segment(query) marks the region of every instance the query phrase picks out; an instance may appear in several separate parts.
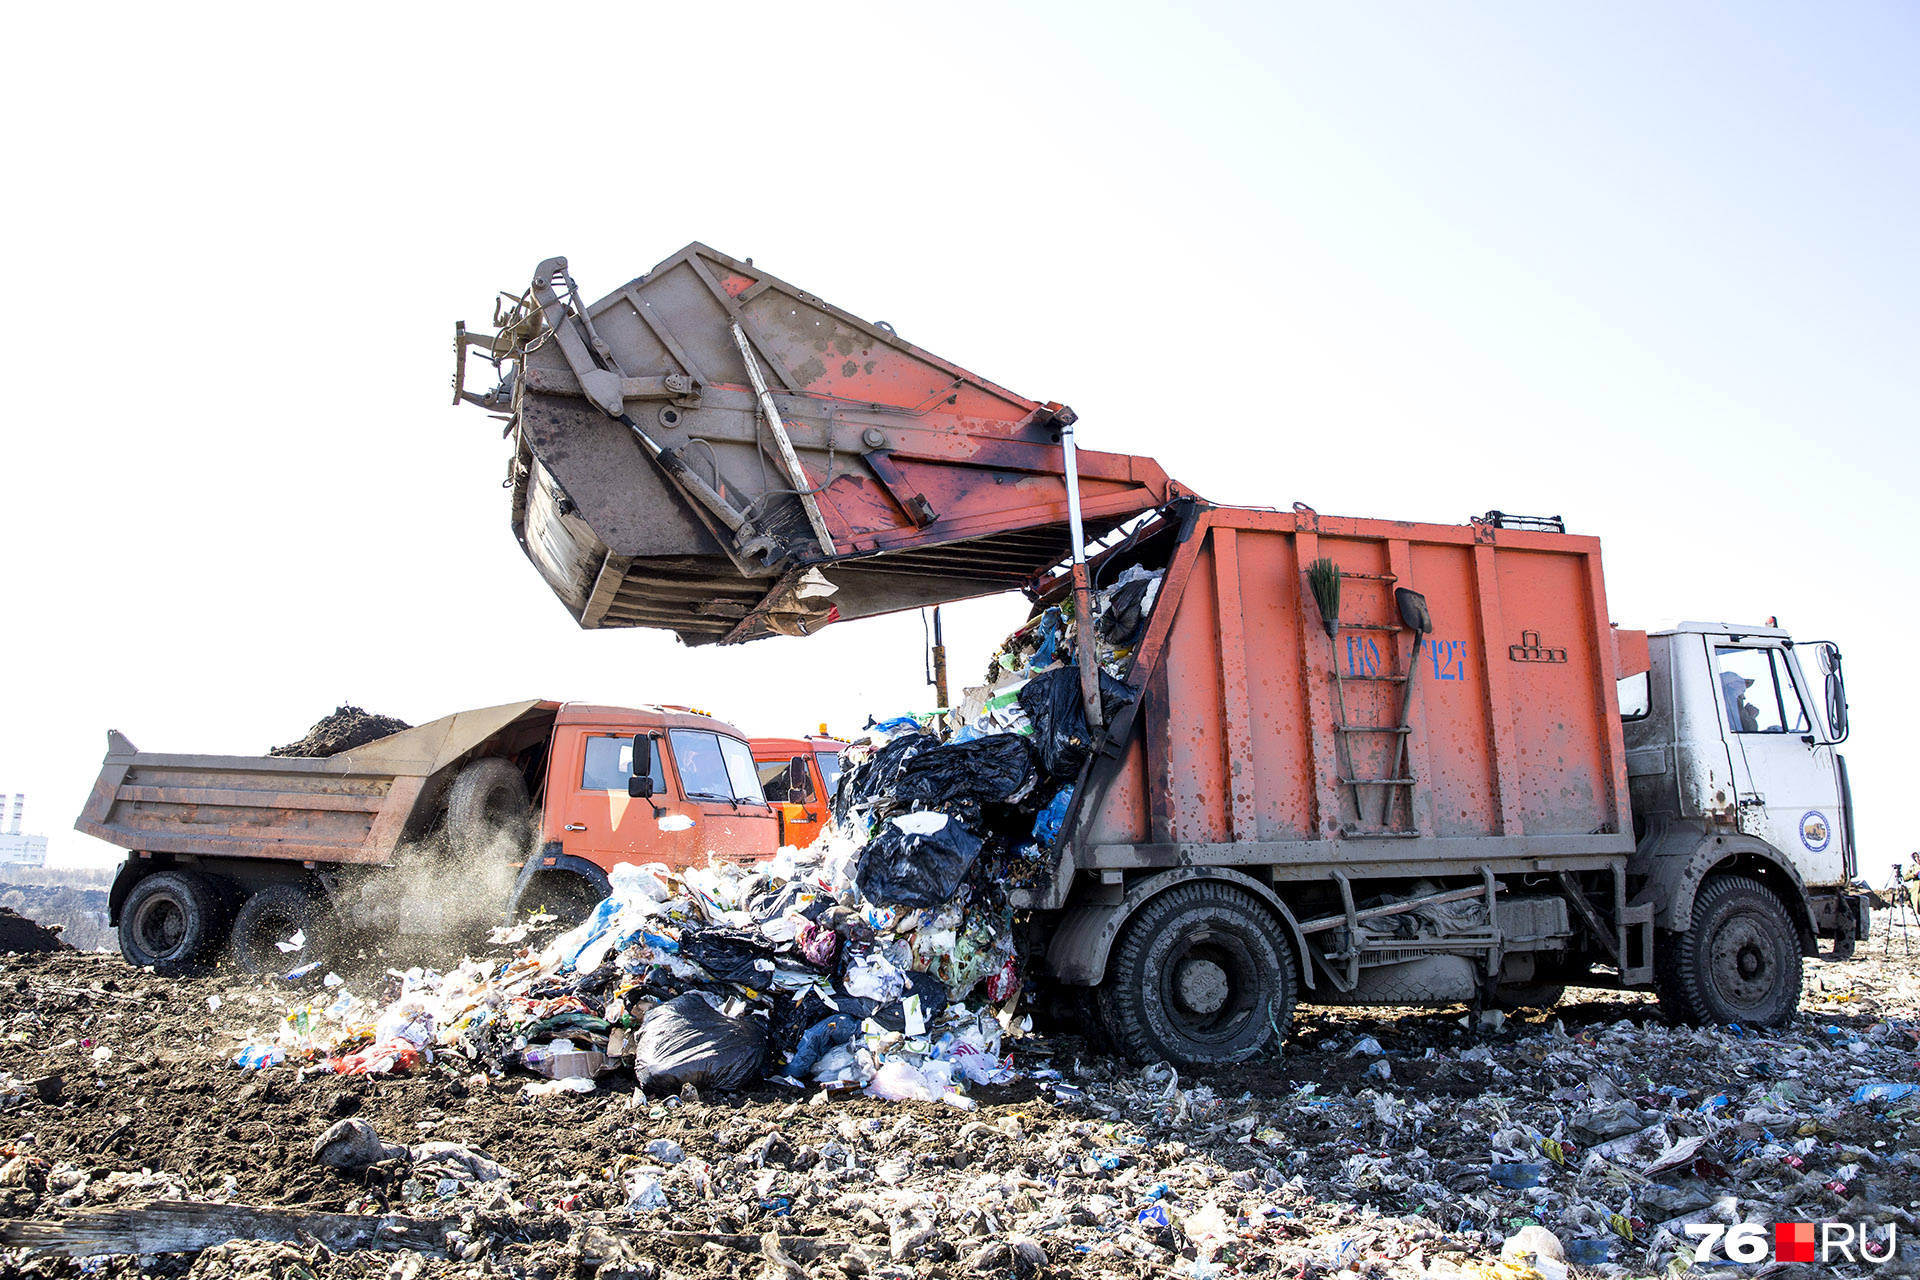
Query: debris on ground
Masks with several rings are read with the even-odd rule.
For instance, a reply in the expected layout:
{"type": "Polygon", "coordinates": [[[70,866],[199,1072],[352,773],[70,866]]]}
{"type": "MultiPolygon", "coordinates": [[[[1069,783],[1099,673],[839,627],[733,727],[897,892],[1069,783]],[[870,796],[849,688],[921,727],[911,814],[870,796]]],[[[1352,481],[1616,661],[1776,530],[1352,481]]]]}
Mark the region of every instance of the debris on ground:
{"type": "MultiPolygon", "coordinates": [[[[1036,1023],[1008,899],[1070,819],[1073,775],[1088,748],[1071,609],[1049,609],[1014,633],[952,711],[890,719],[847,748],[831,827],[813,846],[749,865],[616,867],[610,896],[570,928],[530,916],[456,964],[161,980],[107,958],[61,953],[0,961],[13,996],[0,1016],[0,1243],[14,1271],[312,1275],[690,1277],[741,1272],[784,1280],[1009,1274],[1216,1279],[1249,1274],[1547,1280],[1587,1274],[1680,1275],[1699,1257],[1688,1223],[1849,1221],[1919,1263],[1920,990],[1909,959],[1866,944],[1855,962],[1809,961],[1803,1014],[1782,1030],[1669,1027],[1650,994],[1595,991],[1552,1011],[1303,1009],[1278,1055],[1198,1074],[1118,1063],[1073,1024],[1036,1023]]],[[[1131,569],[1100,590],[1093,645],[1109,716],[1133,695],[1113,678],[1142,636],[1160,575],[1131,569]]]]}
{"type": "Polygon", "coordinates": [[[340,754],[413,727],[402,719],[368,712],[358,706],[343,704],[313,725],[301,740],[269,750],[268,755],[275,757],[319,758],[340,754]]]}
{"type": "MultiPolygon", "coordinates": [[[[1885,1087],[1920,1083],[1920,986],[1914,965],[1874,939],[1854,961],[1808,960],[1803,1013],[1783,1030],[1668,1027],[1646,993],[1576,992],[1558,1010],[1518,1012],[1486,1031],[1461,1006],[1436,1010],[1301,1009],[1281,1057],[1200,1074],[1124,1066],[1064,1026],[1019,1041],[1022,1079],[967,1089],[975,1109],[760,1082],[737,1089],[641,1090],[625,1070],[599,1076],[590,1092],[531,1096],[457,1049],[442,1048],[407,1075],[334,1075],[294,1062],[237,1072],[232,1047],[280,1024],[309,994],[283,981],[224,974],[164,981],[105,956],[68,952],[0,960],[0,1272],[40,1276],[142,1272],[136,1254],[100,1258],[131,1238],[197,1241],[199,1274],[386,1276],[548,1275],[756,1276],[770,1266],[765,1238],[814,1279],[975,1275],[1470,1277],[1474,1280],[1680,1274],[1693,1254],[1686,1222],[1866,1222],[1876,1243],[1892,1225],[1907,1269],[1920,1259],[1920,1095],[1885,1087]],[[345,1119],[373,1161],[348,1170],[323,1164],[315,1149],[345,1119]],[[210,1239],[242,1222],[299,1258],[277,1260],[210,1239]]],[[[186,1274],[193,1251],[148,1259],[143,1274],[186,1274]]],[[[398,980],[378,971],[342,973],[350,990],[398,980]]],[[[1873,1268],[1840,1263],[1821,1274],[1864,1276],[1873,1268]]]]}

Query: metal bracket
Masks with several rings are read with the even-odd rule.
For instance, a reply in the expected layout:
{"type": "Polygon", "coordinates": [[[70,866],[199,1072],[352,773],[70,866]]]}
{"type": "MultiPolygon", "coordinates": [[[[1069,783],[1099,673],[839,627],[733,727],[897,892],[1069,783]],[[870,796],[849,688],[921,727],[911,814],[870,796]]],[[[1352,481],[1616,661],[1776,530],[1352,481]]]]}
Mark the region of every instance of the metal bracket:
{"type": "Polygon", "coordinates": [[[805,471],[793,446],[751,346],[737,319],[730,326],[733,337],[742,357],[764,418],[775,439],[780,454],[823,554],[830,558],[838,554],[805,471]]]}
{"type": "Polygon", "coordinates": [[[567,280],[570,291],[574,292],[565,257],[556,257],[540,263],[532,283],[532,294],[541,307],[544,322],[559,344],[562,352],[588,400],[610,417],[620,418],[624,412],[622,393],[623,374],[612,355],[611,348],[593,332],[590,320],[561,300],[551,285],[555,276],[567,280]],[[603,364],[595,361],[596,353],[603,364]],[[593,344],[589,350],[588,336],[593,344]]]}
{"type": "Polygon", "coordinates": [[[871,450],[862,456],[886,490],[917,528],[926,528],[938,520],[938,515],[925,495],[912,486],[890,452],[883,450],[871,450]]]}
{"type": "Polygon", "coordinates": [[[1517,662],[1564,664],[1568,662],[1567,650],[1563,648],[1548,648],[1541,645],[1538,631],[1523,630],[1519,644],[1509,646],[1510,660],[1517,662]]]}

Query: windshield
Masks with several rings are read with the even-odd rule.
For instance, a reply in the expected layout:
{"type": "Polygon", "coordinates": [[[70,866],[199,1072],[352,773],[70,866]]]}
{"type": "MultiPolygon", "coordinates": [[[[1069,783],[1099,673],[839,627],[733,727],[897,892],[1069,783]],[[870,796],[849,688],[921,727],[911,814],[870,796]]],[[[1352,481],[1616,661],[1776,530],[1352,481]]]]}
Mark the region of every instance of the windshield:
{"type": "Polygon", "coordinates": [[[670,738],[683,789],[688,798],[765,803],[747,743],[711,732],[675,729],[671,731],[670,738]]]}
{"type": "Polygon", "coordinates": [[[816,758],[824,783],[827,796],[832,797],[836,795],[841,771],[840,757],[838,751],[829,751],[824,750],[816,752],[816,758]]]}

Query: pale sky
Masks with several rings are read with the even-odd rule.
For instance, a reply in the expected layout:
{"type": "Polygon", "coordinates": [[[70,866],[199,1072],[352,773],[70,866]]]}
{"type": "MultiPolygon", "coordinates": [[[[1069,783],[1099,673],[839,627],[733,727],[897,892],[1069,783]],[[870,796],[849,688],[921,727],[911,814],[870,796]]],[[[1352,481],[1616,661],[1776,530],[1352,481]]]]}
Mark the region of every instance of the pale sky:
{"type": "MultiPolygon", "coordinates": [[[[1874,4],[838,5],[24,8],[11,21],[8,274],[14,290],[10,430],[0,515],[6,612],[0,791],[29,793],[29,823],[68,864],[121,855],[71,830],[113,727],[147,750],[254,753],[293,739],[342,700],[415,721],[521,697],[697,704],[753,733],[788,733],[928,707],[917,613],[832,627],[815,638],[688,651],[665,632],[579,631],[512,541],[498,426],[449,400],[452,322],[480,323],[551,254],[596,298],[698,238],[1032,398],[1073,404],[1085,448],[1146,454],[1210,500],[1456,523],[1490,508],[1557,515],[1604,541],[1613,620],[1648,629],[1683,618],[1765,619],[1845,649],[1856,731],[1850,746],[1864,872],[1877,881],[1912,845],[1900,817],[1919,610],[1906,561],[1916,485],[1920,327],[1920,8],[1874,4]]],[[[1025,607],[1011,596],[948,610],[955,687],[970,682],[1025,607]]]]}

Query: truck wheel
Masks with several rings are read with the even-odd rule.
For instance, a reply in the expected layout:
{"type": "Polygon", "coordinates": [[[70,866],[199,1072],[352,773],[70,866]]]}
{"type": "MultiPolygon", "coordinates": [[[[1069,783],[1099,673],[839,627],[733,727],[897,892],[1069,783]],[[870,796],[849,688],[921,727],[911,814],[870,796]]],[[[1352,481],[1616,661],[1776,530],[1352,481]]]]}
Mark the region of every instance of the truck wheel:
{"type": "Polygon", "coordinates": [[[232,932],[232,952],[236,966],[247,973],[264,973],[290,969],[324,958],[331,948],[333,922],[329,910],[302,887],[291,883],[266,886],[246,899],[236,917],[232,932]],[[290,939],[297,933],[305,934],[305,941],[298,951],[282,952],[276,944],[290,939]]]}
{"type": "Polygon", "coordinates": [[[524,829],[530,815],[530,806],[525,782],[520,770],[503,757],[487,757],[470,762],[457,775],[448,790],[446,806],[446,829],[450,837],[462,845],[476,846],[493,839],[498,832],[511,832],[518,836],[524,829]]]}
{"type": "Polygon", "coordinates": [[[571,928],[585,920],[607,896],[585,877],[572,872],[546,871],[537,876],[528,886],[520,901],[522,910],[538,908],[554,915],[560,927],[571,928]]]}
{"type": "Polygon", "coordinates": [[[1139,1064],[1165,1061],[1190,1068],[1241,1061],[1271,1044],[1289,1023],[1295,999],[1294,964],[1281,926],[1262,902],[1241,888],[1215,881],[1196,881],[1180,885],[1148,901],[1123,930],[1096,998],[1102,1022],[1120,1051],[1139,1064]]]}
{"type": "Polygon", "coordinates": [[[1797,1012],[1802,988],[1802,957],[1797,930],[1779,898],[1759,882],[1746,876],[1726,875],[1708,879],[1694,899],[1691,929],[1670,937],[1656,953],[1656,980],[1663,1009],[1675,1019],[1697,1025],[1782,1025],[1797,1012]]]}
{"type": "Polygon", "coordinates": [[[160,972],[175,971],[205,954],[217,943],[225,918],[217,891],[205,878],[195,873],[169,870],[152,873],[136,883],[122,906],[118,934],[122,956],[136,966],[152,966],[160,972]]]}

